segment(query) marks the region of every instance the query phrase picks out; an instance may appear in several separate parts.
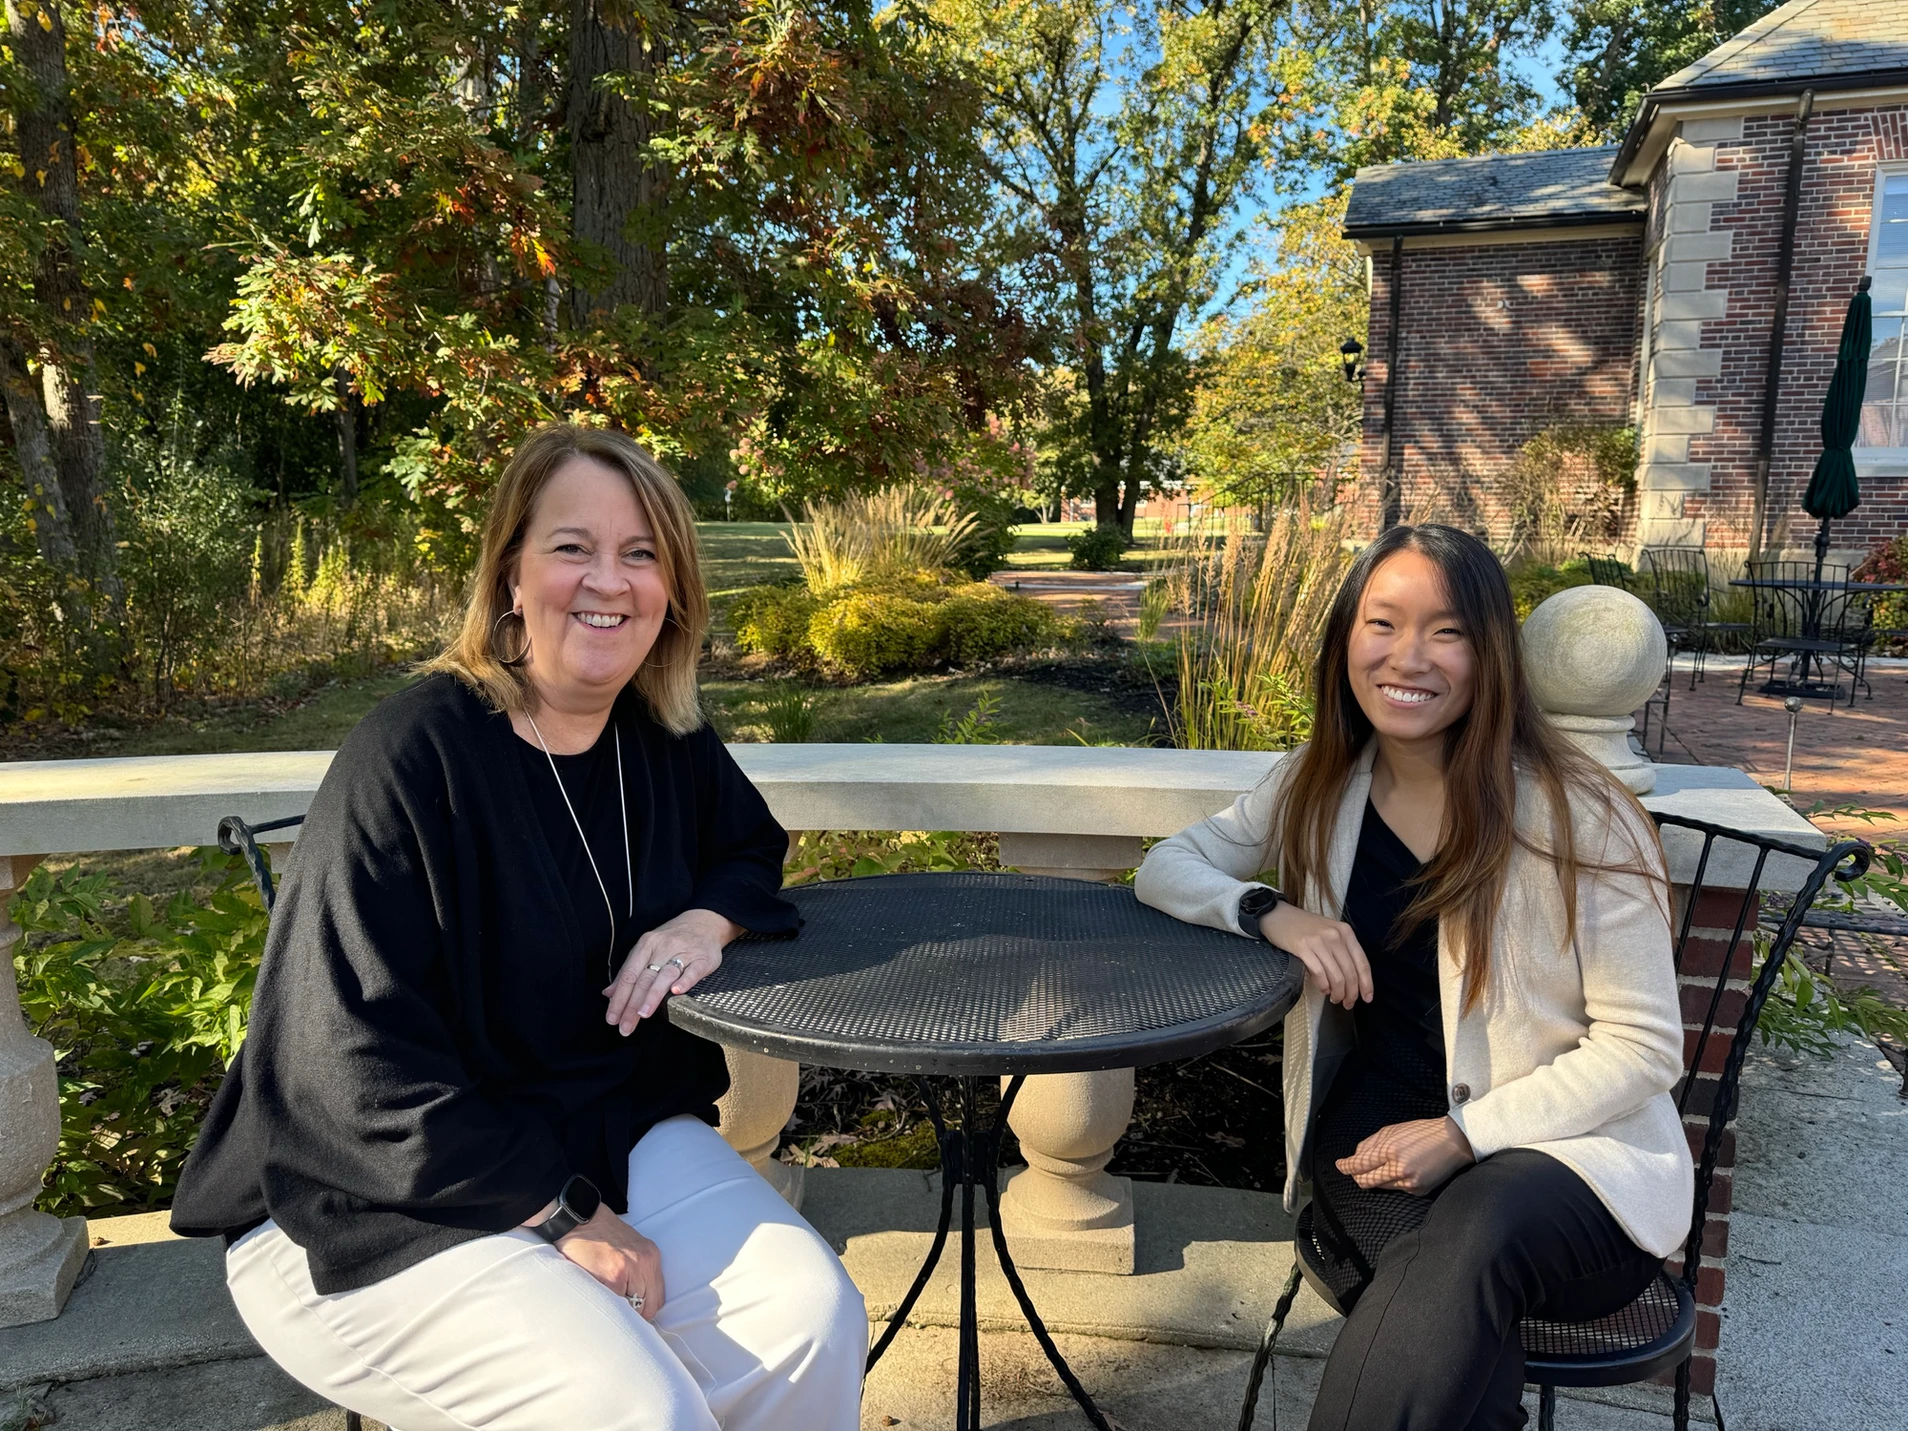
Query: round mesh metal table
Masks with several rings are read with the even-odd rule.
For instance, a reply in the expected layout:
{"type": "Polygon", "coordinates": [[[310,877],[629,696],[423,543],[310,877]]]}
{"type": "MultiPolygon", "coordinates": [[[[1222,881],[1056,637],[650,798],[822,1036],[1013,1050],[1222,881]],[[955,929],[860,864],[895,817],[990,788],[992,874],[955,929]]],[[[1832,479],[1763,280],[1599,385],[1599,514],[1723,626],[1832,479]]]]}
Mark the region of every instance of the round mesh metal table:
{"type": "Polygon", "coordinates": [[[730,946],[721,969],[669,1006],[670,1020],[719,1042],[786,1059],[827,1066],[902,1073],[975,1075],[1108,1069],[1193,1057],[1256,1033],[1281,1016],[1300,991],[1302,968],[1268,945],[1174,919],[1142,904],[1124,887],[1025,875],[953,873],[886,876],[809,886],[787,892],[806,920],[796,940],[743,939],[730,946]]]}
{"type": "Polygon", "coordinates": [[[1302,988],[1303,969],[1278,949],[1227,932],[1191,926],[1139,904],[1129,888],[1022,875],[957,873],[884,876],[808,886],[787,892],[805,919],[794,940],[744,938],[729,946],[720,970],[666,1005],[671,1021],[721,1043],[795,1061],[850,1069],[953,1076],[959,1122],[944,1117],[940,1097],[926,1076],[921,1083],[940,1146],[941,1216],[927,1259],[867,1357],[871,1368],[905,1323],[946,1246],[959,1188],[961,1310],[955,1422],[958,1431],[979,1431],[981,1412],[975,1254],[975,1192],[986,1195],[993,1246],[1006,1279],[1044,1352],[1093,1426],[1112,1430],[1051,1339],[1013,1263],[1001,1225],[997,1173],[1000,1134],[1026,1075],[1125,1068],[1202,1054],[1262,1030],[1285,1013],[1302,988]],[[1013,1074],[991,1127],[978,1117],[982,1079],[1013,1074]]]}

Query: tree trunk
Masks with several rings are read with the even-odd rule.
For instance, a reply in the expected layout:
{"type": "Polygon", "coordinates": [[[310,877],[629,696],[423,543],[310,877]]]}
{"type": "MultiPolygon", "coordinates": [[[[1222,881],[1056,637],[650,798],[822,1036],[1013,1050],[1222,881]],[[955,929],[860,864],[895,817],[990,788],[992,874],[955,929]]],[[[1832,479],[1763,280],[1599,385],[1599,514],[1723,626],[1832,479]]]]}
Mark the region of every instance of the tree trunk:
{"type": "Polygon", "coordinates": [[[124,602],[117,574],[114,522],[105,498],[106,460],[98,409],[93,348],[84,325],[91,320],[91,305],[71,243],[81,229],[76,152],[61,19],[54,0],[4,0],[9,33],[15,55],[32,84],[15,115],[25,194],[58,226],[42,250],[33,277],[34,296],[46,322],[41,360],[44,411],[81,573],[99,585],[116,614],[124,602]]]}
{"type": "Polygon", "coordinates": [[[647,51],[641,23],[633,17],[606,18],[607,0],[572,0],[567,118],[572,145],[573,231],[586,264],[602,260],[604,273],[580,276],[572,292],[572,322],[581,328],[627,304],[647,314],[661,314],[667,305],[666,230],[663,175],[642,158],[653,129],[653,119],[623,96],[604,89],[599,82],[608,76],[633,76],[639,85],[650,81],[663,58],[663,36],[649,34],[647,51]]]}
{"type": "Polygon", "coordinates": [[[338,400],[335,416],[339,441],[341,478],[339,505],[342,510],[348,510],[354,505],[358,495],[359,477],[357,442],[357,403],[351,392],[347,373],[341,366],[335,376],[338,400]]]}
{"type": "Polygon", "coordinates": [[[40,556],[50,567],[70,575],[76,571],[77,559],[71,524],[40,397],[27,372],[25,354],[11,337],[0,336],[0,387],[13,434],[16,453],[24,476],[29,519],[32,523],[40,556]]]}

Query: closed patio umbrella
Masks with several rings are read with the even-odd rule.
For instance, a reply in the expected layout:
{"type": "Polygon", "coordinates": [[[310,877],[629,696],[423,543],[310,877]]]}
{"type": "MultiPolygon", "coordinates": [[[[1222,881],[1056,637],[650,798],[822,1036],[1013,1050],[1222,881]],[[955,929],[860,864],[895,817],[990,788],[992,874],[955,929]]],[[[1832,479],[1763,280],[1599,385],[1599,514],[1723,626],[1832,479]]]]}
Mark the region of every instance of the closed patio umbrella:
{"type": "Polygon", "coordinates": [[[1820,425],[1823,449],[1803,498],[1804,510],[1821,521],[1815,543],[1816,558],[1815,577],[1819,582],[1828,546],[1828,522],[1847,516],[1860,502],[1859,485],[1851,451],[1858,429],[1864,395],[1872,333],[1870,277],[1864,276],[1851,300],[1840,337],[1835,369],[1826,395],[1820,425]]]}

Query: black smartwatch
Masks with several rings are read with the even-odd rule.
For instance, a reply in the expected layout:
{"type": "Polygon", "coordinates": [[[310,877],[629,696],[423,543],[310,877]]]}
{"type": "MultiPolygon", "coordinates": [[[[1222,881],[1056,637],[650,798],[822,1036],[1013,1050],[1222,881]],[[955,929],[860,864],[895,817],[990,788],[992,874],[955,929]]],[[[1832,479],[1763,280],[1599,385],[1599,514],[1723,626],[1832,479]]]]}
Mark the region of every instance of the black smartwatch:
{"type": "Polygon", "coordinates": [[[1237,923],[1241,932],[1252,938],[1259,939],[1265,938],[1259,923],[1262,917],[1283,902],[1283,897],[1278,890],[1263,885],[1250,888],[1241,898],[1238,909],[1237,923]]]}
{"type": "Polygon", "coordinates": [[[592,1182],[581,1175],[572,1175],[558,1194],[556,1210],[547,1218],[530,1229],[553,1244],[588,1221],[595,1215],[602,1202],[601,1193],[592,1182]]]}

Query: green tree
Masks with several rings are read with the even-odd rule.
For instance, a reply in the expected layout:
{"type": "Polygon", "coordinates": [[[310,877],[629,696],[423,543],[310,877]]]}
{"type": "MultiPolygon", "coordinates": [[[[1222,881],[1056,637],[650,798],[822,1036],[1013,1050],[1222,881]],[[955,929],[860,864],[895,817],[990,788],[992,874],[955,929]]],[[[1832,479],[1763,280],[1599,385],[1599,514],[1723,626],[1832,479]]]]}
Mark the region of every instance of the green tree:
{"type": "Polygon", "coordinates": [[[1038,292],[1069,377],[1049,384],[1048,471],[1054,484],[1093,495],[1098,522],[1129,530],[1145,488],[1171,480],[1166,451],[1189,411],[1192,384],[1182,326],[1210,302],[1238,235],[1238,211],[1264,175],[1265,139],[1280,107],[1268,61],[1279,7],[1273,0],[1155,0],[1119,9],[1089,0],[1030,0],[1006,6],[987,0],[939,0],[934,10],[975,66],[988,99],[983,125],[988,167],[1001,193],[1000,251],[1015,255],[1038,292]]]}
{"type": "Polygon", "coordinates": [[[1555,138],[1570,139],[1573,129],[1545,123],[1539,91],[1516,69],[1516,60],[1533,58],[1555,27],[1553,0],[1361,0],[1353,7],[1308,0],[1291,13],[1282,50],[1284,69],[1300,99],[1295,120],[1282,135],[1282,158],[1302,170],[1324,170],[1334,184],[1347,180],[1358,167],[1414,159],[1438,159],[1522,147],[1560,147],[1555,138]],[[1533,128],[1556,137],[1531,145],[1525,137],[1533,128]]]}
{"type": "Polygon", "coordinates": [[[41,554],[49,563],[94,584],[107,600],[106,622],[117,625],[124,600],[116,569],[115,530],[107,493],[106,453],[97,400],[98,383],[91,327],[96,309],[80,256],[85,240],[80,191],[81,143],[69,80],[66,23],[56,0],[5,0],[8,44],[0,73],[0,94],[18,154],[9,158],[16,188],[4,214],[13,233],[5,297],[0,299],[0,381],[41,554]]]}
{"type": "Polygon", "coordinates": [[[1361,418],[1361,389],[1345,379],[1339,345],[1349,336],[1364,342],[1368,310],[1363,260],[1354,245],[1340,237],[1346,203],[1343,194],[1287,207],[1279,216],[1274,252],[1252,265],[1240,294],[1245,310],[1215,317],[1202,327],[1195,349],[1198,386],[1190,420],[1180,446],[1180,460],[1188,476],[1222,504],[1259,506],[1292,500],[1297,490],[1320,478],[1337,479],[1352,457],[1361,418]]]}
{"type": "Polygon", "coordinates": [[[1575,0],[1569,7],[1564,42],[1570,65],[1564,77],[1573,92],[1576,105],[1606,142],[1620,138],[1648,90],[1775,8],[1777,0],[1575,0]]]}

